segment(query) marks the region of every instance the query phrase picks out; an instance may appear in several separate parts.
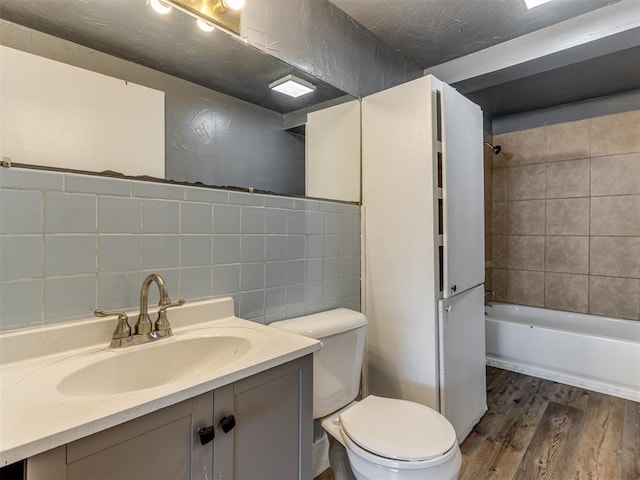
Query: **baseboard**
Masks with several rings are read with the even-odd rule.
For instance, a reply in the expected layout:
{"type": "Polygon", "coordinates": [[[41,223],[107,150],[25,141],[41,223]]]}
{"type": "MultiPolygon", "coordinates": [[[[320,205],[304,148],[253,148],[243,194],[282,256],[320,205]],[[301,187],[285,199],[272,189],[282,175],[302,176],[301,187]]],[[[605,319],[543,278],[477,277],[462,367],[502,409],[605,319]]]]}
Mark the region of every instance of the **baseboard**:
{"type": "Polygon", "coordinates": [[[486,356],[486,363],[487,365],[532,376],[597,392],[618,397],[636,402],[640,402],[640,392],[632,389],[623,388],[599,381],[582,377],[559,372],[522,363],[510,361],[506,361],[492,356],[486,356]]]}

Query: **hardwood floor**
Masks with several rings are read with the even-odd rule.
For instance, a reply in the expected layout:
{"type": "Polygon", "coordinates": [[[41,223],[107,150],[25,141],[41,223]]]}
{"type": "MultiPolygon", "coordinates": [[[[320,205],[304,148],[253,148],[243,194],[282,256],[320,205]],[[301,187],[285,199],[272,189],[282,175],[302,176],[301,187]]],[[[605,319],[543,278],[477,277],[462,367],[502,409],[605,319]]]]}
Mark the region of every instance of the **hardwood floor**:
{"type": "MultiPolygon", "coordinates": [[[[488,411],[461,446],[463,463],[459,480],[640,480],[640,403],[630,401],[562,384],[494,368],[487,367],[488,411]]],[[[317,479],[334,480],[329,469],[317,479]]]]}
{"type": "Polygon", "coordinates": [[[510,480],[548,479],[554,480],[640,480],[640,404],[623,399],[495,368],[487,368],[488,412],[462,444],[463,464],[460,480],[496,479],[510,480]]]}

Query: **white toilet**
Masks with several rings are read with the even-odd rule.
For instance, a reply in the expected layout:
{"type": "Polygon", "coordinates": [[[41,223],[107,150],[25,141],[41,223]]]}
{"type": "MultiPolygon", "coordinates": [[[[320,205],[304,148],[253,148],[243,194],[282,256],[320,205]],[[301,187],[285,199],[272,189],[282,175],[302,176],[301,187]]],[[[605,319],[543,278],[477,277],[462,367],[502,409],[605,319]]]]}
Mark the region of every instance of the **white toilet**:
{"type": "Polygon", "coordinates": [[[288,320],[272,323],[271,326],[321,340],[324,347],[314,355],[314,419],[319,420],[323,428],[346,449],[348,465],[344,464],[344,455],[336,451],[336,442],[332,442],[330,461],[336,480],[348,479],[352,474],[358,480],[453,480],[458,478],[462,458],[454,429],[444,416],[423,405],[403,400],[370,396],[356,402],[359,390],[367,321],[361,313],[342,308],[288,320]]]}

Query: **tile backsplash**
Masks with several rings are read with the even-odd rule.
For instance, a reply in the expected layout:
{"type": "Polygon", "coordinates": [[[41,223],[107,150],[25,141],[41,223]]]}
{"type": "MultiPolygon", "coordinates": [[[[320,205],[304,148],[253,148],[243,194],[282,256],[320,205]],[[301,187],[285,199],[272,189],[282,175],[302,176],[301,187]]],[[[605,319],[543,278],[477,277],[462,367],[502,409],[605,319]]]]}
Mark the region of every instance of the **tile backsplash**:
{"type": "MultiPolygon", "coordinates": [[[[237,316],[266,323],[339,306],[360,309],[360,206],[335,202],[283,197],[20,168],[0,168],[0,329],[5,331],[88,317],[94,309],[117,310],[138,308],[141,282],[147,274],[157,272],[165,278],[173,301],[180,297],[190,300],[233,295],[237,316]]],[[[157,293],[152,289],[151,303],[157,302],[157,293]]]]}
{"type": "Polygon", "coordinates": [[[491,232],[490,273],[491,286],[498,301],[640,320],[640,110],[495,135],[493,141],[502,146],[502,153],[494,156],[491,183],[491,212],[486,222],[491,232]]]}

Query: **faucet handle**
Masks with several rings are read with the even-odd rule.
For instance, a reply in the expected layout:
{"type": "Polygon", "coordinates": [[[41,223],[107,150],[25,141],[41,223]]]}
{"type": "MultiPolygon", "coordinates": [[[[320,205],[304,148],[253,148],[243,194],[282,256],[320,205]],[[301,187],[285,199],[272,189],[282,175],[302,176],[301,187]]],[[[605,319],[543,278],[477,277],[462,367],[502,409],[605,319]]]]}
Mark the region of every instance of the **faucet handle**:
{"type": "Polygon", "coordinates": [[[118,323],[113,333],[112,338],[113,340],[126,338],[131,335],[131,330],[130,326],[128,322],[128,317],[125,313],[121,312],[106,312],[100,309],[96,309],[93,314],[97,317],[103,317],[118,316],[118,323]]]}
{"type": "Polygon", "coordinates": [[[155,323],[154,331],[164,332],[168,332],[169,336],[171,333],[171,328],[166,314],[166,310],[170,308],[177,307],[181,306],[185,304],[185,300],[182,298],[174,303],[168,303],[162,306],[158,311],[158,317],[155,323]]]}

